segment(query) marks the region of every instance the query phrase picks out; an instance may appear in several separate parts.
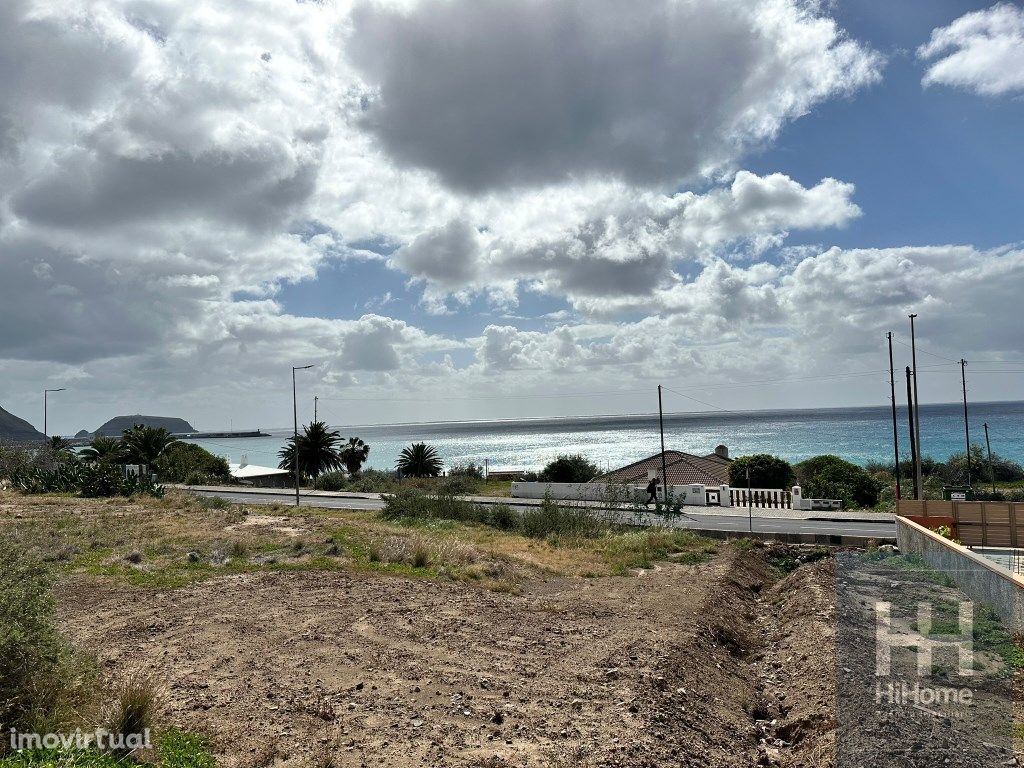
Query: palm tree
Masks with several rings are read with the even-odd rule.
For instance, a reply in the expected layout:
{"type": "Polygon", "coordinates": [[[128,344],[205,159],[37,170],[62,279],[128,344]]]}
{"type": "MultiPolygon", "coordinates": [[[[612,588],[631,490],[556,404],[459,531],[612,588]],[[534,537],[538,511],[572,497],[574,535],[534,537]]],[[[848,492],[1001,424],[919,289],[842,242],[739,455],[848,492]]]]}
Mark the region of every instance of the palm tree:
{"type": "Polygon", "coordinates": [[[442,472],[443,463],[436,450],[425,443],[415,443],[408,447],[403,449],[396,463],[396,467],[403,475],[415,477],[436,477],[442,472]]]}
{"type": "Polygon", "coordinates": [[[79,454],[80,458],[88,462],[103,462],[116,463],[124,458],[125,450],[123,442],[119,438],[99,436],[93,439],[89,445],[81,450],[79,454]]]}
{"type": "Polygon", "coordinates": [[[48,445],[50,450],[55,453],[63,453],[68,451],[71,447],[69,441],[63,437],[58,435],[55,435],[50,437],[48,445]]]}
{"type": "Polygon", "coordinates": [[[370,446],[357,437],[352,437],[343,445],[339,451],[339,456],[343,465],[350,474],[354,475],[359,473],[362,465],[366,460],[370,451],[370,446]]]}
{"type": "Polygon", "coordinates": [[[153,465],[168,447],[178,441],[166,429],[151,427],[136,423],[132,428],[124,431],[123,440],[126,462],[132,464],[138,464],[153,465]]]}
{"type": "MultiPolygon", "coordinates": [[[[342,460],[338,453],[337,446],[341,439],[340,433],[330,430],[324,422],[314,422],[303,427],[303,434],[299,435],[297,442],[300,474],[311,476],[314,479],[324,472],[342,467],[342,460]]],[[[295,473],[294,459],[296,451],[296,438],[292,436],[278,454],[280,459],[279,468],[295,473]]]]}

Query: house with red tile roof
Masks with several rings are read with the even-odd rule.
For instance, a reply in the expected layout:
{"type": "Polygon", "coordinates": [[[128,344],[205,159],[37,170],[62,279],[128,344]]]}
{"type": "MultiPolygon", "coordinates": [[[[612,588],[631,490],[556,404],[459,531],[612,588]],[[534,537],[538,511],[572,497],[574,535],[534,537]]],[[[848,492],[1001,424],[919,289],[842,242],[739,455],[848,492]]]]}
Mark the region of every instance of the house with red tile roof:
{"type": "MultiPolygon", "coordinates": [[[[719,445],[713,453],[703,456],[672,450],[665,451],[664,462],[668,486],[678,486],[696,484],[715,487],[729,484],[729,466],[731,462],[726,445],[719,445]]],[[[646,484],[651,477],[662,478],[662,456],[660,452],[651,456],[594,478],[594,483],[627,484],[646,484]]]]}

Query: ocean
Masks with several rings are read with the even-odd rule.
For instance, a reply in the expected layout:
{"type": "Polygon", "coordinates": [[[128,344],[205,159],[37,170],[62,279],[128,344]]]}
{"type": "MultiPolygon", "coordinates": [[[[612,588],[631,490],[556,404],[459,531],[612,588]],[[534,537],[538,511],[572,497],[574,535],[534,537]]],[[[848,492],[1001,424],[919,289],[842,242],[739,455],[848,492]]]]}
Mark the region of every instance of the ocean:
{"type": "MultiPolygon", "coordinates": [[[[358,436],[372,446],[366,467],[390,470],[403,447],[423,440],[436,448],[448,466],[487,461],[491,469],[538,469],[561,453],[582,453],[601,467],[613,469],[660,451],[658,414],[517,420],[348,426],[335,426],[345,437],[358,436]]],[[[891,409],[885,407],[828,408],[830,409],[665,414],[665,447],[702,455],[712,452],[717,444],[727,445],[731,456],[769,452],[794,462],[828,452],[859,464],[893,460],[891,409]]],[[[984,446],[983,422],[989,424],[993,452],[1024,464],[1024,401],[970,404],[971,442],[984,446]]],[[[943,460],[965,448],[962,404],[928,404],[921,407],[922,454],[943,460]]],[[[272,430],[269,437],[193,441],[235,463],[245,456],[250,464],[277,466],[279,452],[292,430],[272,430]]],[[[909,455],[906,410],[898,410],[901,457],[909,455]]]]}

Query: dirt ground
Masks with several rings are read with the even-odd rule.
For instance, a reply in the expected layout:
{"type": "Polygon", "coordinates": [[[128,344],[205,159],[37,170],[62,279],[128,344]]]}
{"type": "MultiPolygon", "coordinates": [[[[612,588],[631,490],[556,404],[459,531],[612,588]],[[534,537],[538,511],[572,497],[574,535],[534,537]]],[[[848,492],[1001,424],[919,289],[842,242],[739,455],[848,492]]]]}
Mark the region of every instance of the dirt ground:
{"type": "Polygon", "coordinates": [[[82,579],[67,586],[61,600],[64,624],[83,647],[94,648],[112,675],[138,669],[163,682],[166,721],[213,735],[222,763],[229,766],[307,765],[370,766],[456,765],[475,766],[663,766],[828,765],[828,723],[818,708],[835,695],[828,674],[813,676],[814,701],[806,699],[806,683],[794,684],[796,667],[829,663],[823,644],[830,627],[827,601],[814,575],[802,576],[798,592],[779,585],[760,554],[729,550],[704,565],[662,564],[637,576],[592,579],[559,577],[530,581],[519,594],[491,592],[460,583],[337,572],[261,573],[222,577],[173,590],[128,592],[82,579]],[[798,637],[774,618],[783,601],[788,611],[801,604],[798,637]],[[804,703],[781,714],[778,703],[799,690],[804,703]],[[764,650],[769,639],[779,648],[764,650]]]}
{"type": "MultiPolygon", "coordinates": [[[[853,632],[854,653],[872,654],[870,600],[888,598],[896,581],[845,577],[837,588],[836,559],[811,550],[702,540],[675,532],[614,532],[582,542],[527,539],[484,526],[449,523],[402,525],[363,513],[209,508],[189,499],[99,502],[0,496],[0,530],[58,568],[59,623],[76,645],[98,657],[105,681],[112,684],[141,672],[161,689],[158,726],[173,726],[210,736],[219,764],[228,768],[440,766],[625,766],[848,768],[835,752],[844,680],[837,655],[837,628],[853,632]],[[851,591],[857,598],[845,606],[837,625],[837,598],[851,591]]],[[[864,725],[863,761],[852,765],[968,764],[906,745],[903,726],[880,709],[864,725]]],[[[925,581],[907,596],[959,600],[955,590],[925,581]]],[[[931,745],[945,743],[946,725],[933,723],[931,745]]],[[[1004,751],[993,765],[1015,765],[1004,751]]]]}

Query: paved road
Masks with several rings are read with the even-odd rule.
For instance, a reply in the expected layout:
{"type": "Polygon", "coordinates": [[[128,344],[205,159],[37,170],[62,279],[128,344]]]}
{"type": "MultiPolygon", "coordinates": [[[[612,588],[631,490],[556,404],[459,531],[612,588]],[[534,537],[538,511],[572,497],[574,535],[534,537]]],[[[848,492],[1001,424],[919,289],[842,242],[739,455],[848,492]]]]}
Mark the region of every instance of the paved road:
{"type": "MultiPolygon", "coordinates": [[[[888,540],[895,540],[895,525],[890,519],[870,520],[830,519],[824,516],[801,519],[786,517],[770,517],[770,510],[760,510],[752,520],[753,532],[763,534],[798,534],[888,540]]],[[[734,532],[750,532],[751,521],[743,514],[715,514],[688,508],[684,514],[667,519],[648,514],[643,516],[640,524],[661,525],[707,531],[734,532]]],[[[206,496],[219,496],[234,503],[255,505],[294,504],[294,496],[285,491],[258,490],[212,489],[189,489],[194,493],[206,496]]],[[[385,504],[378,498],[359,496],[309,496],[302,494],[301,505],[322,508],[368,510],[380,510],[385,504]]],[[[493,502],[507,503],[514,509],[521,511],[537,507],[534,500],[494,499],[493,502]]],[[[624,522],[637,522],[636,515],[631,511],[615,512],[608,510],[603,513],[624,522]]]]}

